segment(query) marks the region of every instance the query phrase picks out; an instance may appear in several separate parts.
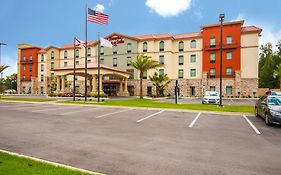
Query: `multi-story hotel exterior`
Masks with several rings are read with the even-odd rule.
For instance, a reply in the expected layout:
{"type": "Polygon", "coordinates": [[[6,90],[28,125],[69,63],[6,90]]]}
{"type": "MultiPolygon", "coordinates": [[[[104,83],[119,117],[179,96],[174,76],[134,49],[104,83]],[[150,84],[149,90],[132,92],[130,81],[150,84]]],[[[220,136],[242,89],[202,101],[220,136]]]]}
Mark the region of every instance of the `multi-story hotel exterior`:
{"type": "MultiPolygon", "coordinates": [[[[164,64],[164,67],[150,70],[145,74],[143,86],[143,94],[155,94],[155,88],[150,81],[148,77],[156,71],[160,74],[166,74],[172,80],[166,90],[166,94],[174,94],[175,80],[179,80],[181,96],[201,96],[206,90],[219,90],[219,86],[220,32],[220,24],[201,26],[200,32],[173,35],[169,34],[162,34],[134,36],[113,33],[105,38],[116,36],[124,38],[124,43],[116,45],[113,48],[101,47],[101,77],[103,80],[100,85],[104,92],[110,95],[138,95],[139,91],[139,72],[130,66],[129,62],[136,59],[139,54],[143,53],[164,64]]],[[[84,68],[85,52],[84,48],[77,48],[74,53],[74,49],[73,44],[69,44],[59,47],[51,46],[47,48],[42,48],[26,44],[18,44],[18,91],[21,93],[30,93],[34,94],[45,93],[50,93],[51,89],[50,85],[52,80],[56,82],[56,93],[72,92],[73,87],[68,85],[72,84],[73,80],[73,75],[74,55],[76,56],[77,74],[77,91],[84,93],[84,68]]],[[[223,95],[228,96],[254,96],[257,91],[258,85],[258,39],[262,30],[254,26],[243,26],[244,21],[235,21],[223,23],[223,67],[222,71],[223,83],[223,95]]],[[[97,89],[97,51],[98,41],[90,43],[87,51],[88,61],[88,86],[91,93],[96,93],[97,89]]]]}

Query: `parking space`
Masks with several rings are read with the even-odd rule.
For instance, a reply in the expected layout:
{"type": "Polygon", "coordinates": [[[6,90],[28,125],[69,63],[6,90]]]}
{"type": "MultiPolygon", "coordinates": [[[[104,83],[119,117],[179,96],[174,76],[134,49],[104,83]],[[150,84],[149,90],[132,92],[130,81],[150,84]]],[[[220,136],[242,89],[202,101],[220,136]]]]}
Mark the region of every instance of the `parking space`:
{"type": "Polygon", "coordinates": [[[0,148],[49,160],[59,162],[108,174],[185,174],[280,174],[281,152],[281,126],[267,127],[261,118],[244,115],[226,115],[210,113],[199,111],[190,112],[139,108],[128,108],[96,106],[85,106],[43,103],[20,103],[0,101],[0,148]],[[256,130],[260,131],[259,135],[256,130]]]}

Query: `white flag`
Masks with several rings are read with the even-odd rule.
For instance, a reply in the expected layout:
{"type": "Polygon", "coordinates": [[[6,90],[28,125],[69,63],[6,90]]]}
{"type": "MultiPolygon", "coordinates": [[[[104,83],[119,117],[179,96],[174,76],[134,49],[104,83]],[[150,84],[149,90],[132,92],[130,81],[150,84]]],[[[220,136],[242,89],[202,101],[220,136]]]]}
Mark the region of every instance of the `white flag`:
{"type": "Polygon", "coordinates": [[[103,38],[100,38],[100,44],[101,46],[110,47],[110,48],[113,47],[112,43],[110,41],[103,38]]]}
{"type": "Polygon", "coordinates": [[[85,47],[86,45],[86,43],[84,41],[80,40],[77,38],[75,38],[75,47],[85,47]]]}

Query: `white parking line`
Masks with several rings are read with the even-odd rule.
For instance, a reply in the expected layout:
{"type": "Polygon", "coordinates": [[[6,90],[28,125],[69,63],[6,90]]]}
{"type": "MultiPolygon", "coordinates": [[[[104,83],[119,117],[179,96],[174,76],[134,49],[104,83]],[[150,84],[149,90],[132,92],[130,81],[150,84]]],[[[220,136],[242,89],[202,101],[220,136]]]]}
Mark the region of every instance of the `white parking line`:
{"type": "MultiPolygon", "coordinates": [[[[0,106],[0,107],[3,107],[3,108],[9,107],[10,108],[10,107],[22,107],[25,106],[27,107],[30,106],[30,104],[20,104],[20,105],[6,105],[6,106],[0,106]]],[[[32,104],[31,105],[32,105],[32,104]]]]}
{"type": "Polygon", "coordinates": [[[256,134],[260,135],[261,133],[260,132],[252,123],[244,114],[243,117],[245,120],[246,120],[256,133],[256,134]]]}
{"type": "Polygon", "coordinates": [[[68,112],[60,114],[61,115],[65,115],[77,113],[89,111],[93,110],[102,109],[100,108],[89,108],[91,109],[80,110],[68,112]]]}
{"type": "Polygon", "coordinates": [[[15,106],[15,109],[14,107],[10,109],[15,110],[22,110],[23,109],[35,107],[42,106],[42,104],[39,105],[39,104],[35,105],[27,105],[29,106],[23,105],[15,106]]]}
{"type": "Polygon", "coordinates": [[[150,115],[137,121],[138,123],[149,118],[159,114],[165,111],[166,110],[162,110],[158,112],[150,115]]]}
{"type": "Polygon", "coordinates": [[[114,112],[101,115],[96,117],[96,118],[100,118],[111,115],[119,113],[129,111],[133,109],[125,109],[127,110],[123,110],[114,112]]]}
{"type": "Polygon", "coordinates": [[[194,119],[189,126],[191,129],[193,127],[195,123],[198,119],[201,114],[201,113],[200,111],[194,119]]]}
{"type": "Polygon", "coordinates": [[[73,107],[68,106],[66,107],[53,108],[43,109],[30,111],[33,112],[40,112],[54,110],[68,109],[75,108],[77,108],[77,106],[71,106],[73,107]]]}

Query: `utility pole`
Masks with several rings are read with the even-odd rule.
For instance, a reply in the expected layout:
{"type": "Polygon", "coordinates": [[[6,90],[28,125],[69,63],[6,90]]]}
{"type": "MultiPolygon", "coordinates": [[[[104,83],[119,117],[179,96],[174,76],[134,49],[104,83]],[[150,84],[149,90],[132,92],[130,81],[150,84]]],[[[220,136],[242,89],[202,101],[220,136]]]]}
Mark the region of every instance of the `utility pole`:
{"type": "MultiPolygon", "coordinates": [[[[3,86],[2,86],[3,72],[1,72],[1,76],[0,79],[1,77],[0,86],[0,90],[1,88],[0,94],[2,94],[3,86]]],[[[0,41],[0,66],[2,66],[1,57],[1,46],[4,45],[8,45],[5,43],[1,43],[0,41]]]]}
{"type": "Polygon", "coordinates": [[[223,23],[225,15],[224,14],[220,14],[219,16],[220,26],[220,99],[219,106],[223,107],[221,106],[223,106],[222,103],[222,53],[223,41],[222,43],[223,39],[223,23]]]}

